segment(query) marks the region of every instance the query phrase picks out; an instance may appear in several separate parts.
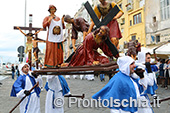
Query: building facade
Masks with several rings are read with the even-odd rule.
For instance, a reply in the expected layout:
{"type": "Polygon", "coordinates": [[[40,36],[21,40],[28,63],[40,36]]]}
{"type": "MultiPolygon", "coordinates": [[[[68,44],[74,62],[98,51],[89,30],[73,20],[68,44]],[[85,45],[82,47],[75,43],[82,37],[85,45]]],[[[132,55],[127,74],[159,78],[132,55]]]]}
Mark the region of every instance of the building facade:
{"type": "Polygon", "coordinates": [[[145,10],[146,20],[146,44],[149,45],[158,44],[162,42],[168,42],[166,41],[170,40],[170,0],[154,0],[154,2],[151,1],[153,0],[147,0],[145,1],[146,6],[145,10]]]}
{"type": "Polygon", "coordinates": [[[146,46],[145,25],[145,15],[144,11],[145,5],[145,0],[114,0],[115,3],[123,10],[124,14],[118,21],[120,25],[120,29],[122,34],[122,40],[121,38],[119,42],[120,46],[120,51],[125,52],[124,49],[125,45],[131,40],[137,40],[142,44],[140,45],[146,46]]]}

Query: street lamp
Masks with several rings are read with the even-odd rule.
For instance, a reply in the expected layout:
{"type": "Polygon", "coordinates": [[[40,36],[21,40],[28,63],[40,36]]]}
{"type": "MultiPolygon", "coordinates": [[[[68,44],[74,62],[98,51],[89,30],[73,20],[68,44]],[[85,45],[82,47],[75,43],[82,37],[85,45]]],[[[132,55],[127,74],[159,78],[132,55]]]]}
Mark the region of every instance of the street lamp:
{"type": "Polygon", "coordinates": [[[29,23],[32,23],[32,14],[29,14],[29,23]]]}
{"type": "MultiPolygon", "coordinates": [[[[25,18],[24,23],[24,27],[26,27],[26,10],[27,6],[26,8],[27,2],[26,0],[25,1],[25,16],[24,14],[25,18]]],[[[24,46],[26,49],[26,36],[24,36],[24,46]]],[[[26,62],[26,54],[24,57],[24,61],[26,62]]],[[[26,35],[26,30],[24,31],[25,33],[26,35]]]]}

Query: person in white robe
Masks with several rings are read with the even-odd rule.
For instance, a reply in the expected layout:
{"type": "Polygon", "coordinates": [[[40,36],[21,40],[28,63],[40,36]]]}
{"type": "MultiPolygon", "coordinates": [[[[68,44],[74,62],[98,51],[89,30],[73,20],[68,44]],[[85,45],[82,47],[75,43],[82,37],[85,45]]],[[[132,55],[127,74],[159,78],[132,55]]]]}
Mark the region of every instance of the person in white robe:
{"type": "Polygon", "coordinates": [[[45,86],[45,88],[47,91],[46,99],[45,108],[45,113],[64,113],[64,106],[57,106],[57,104],[60,105],[64,104],[61,102],[64,102],[64,95],[68,95],[72,94],[70,92],[70,90],[66,81],[62,75],[57,75],[59,76],[53,75],[48,75],[47,78],[47,82],[45,86]],[[59,98],[61,99],[61,101],[57,101],[57,103],[55,103],[55,99],[56,99],[59,98]]]}
{"type": "Polygon", "coordinates": [[[29,91],[36,83],[35,77],[30,74],[29,71],[29,65],[27,63],[23,63],[19,65],[20,75],[14,83],[12,87],[11,96],[17,97],[21,99],[22,98],[26,95],[27,96],[20,104],[20,113],[40,113],[40,97],[39,95],[41,91],[38,85],[36,88],[35,86],[34,91],[33,89],[30,93],[29,91]]]}
{"type": "Polygon", "coordinates": [[[153,80],[154,84],[153,85],[149,85],[146,90],[145,93],[150,94],[152,96],[153,96],[154,99],[157,98],[156,91],[158,89],[156,77],[155,71],[156,73],[158,71],[158,67],[156,65],[152,65],[150,64],[151,60],[151,55],[148,51],[148,53],[143,52],[139,52],[138,55],[138,59],[136,63],[136,65],[140,64],[144,64],[145,66],[145,74],[148,75],[147,77],[153,76],[154,82],[153,80]]]}

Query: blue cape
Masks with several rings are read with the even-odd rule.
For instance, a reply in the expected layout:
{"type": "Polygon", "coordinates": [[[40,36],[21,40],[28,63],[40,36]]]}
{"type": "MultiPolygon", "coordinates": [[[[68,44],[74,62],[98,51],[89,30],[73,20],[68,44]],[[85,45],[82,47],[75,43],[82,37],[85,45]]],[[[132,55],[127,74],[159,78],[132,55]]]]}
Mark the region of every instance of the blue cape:
{"type": "Polygon", "coordinates": [[[145,93],[149,94],[153,96],[155,93],[155,92],[158,88],[157,84],[156,84],[154,80],[154,85],[152,86],[148,86],[145,92],[145,93]]]}
{"type": "MultiPolygon", "coordinates": [[[[138,100],[137,99],[136,95],[137,96],[134,84],[133,83],[129,76],[126,75],[121,72],[119,72],[113,76],[108,83],[109,84],[107,84],[98,92],[91,97],[94,99],[98,99],[100,96],[101,102],[104,99],[110,100],[110,96],[111,97],[114,99],[112,100],[117,99],[121,100],[118,102],[121,103],[123,99],[127,99],[129,102],[130,98],[138,100]]],[[[113,100],[113,104],[111,105],[110,106],[110,101],[108,104],[105,100],[104,103],[104,105],[107,106],[111,109],[121,109],[125,111],[135,112],[137,111],[137,107],[134,106],[134,103],[132,103],[133,108],[129,106],[129,103],[125,102],[124,104],[126,105],[127,103],[128,105],[127,107],[123,107],[122,104],[120,107],[116,107],[113,105],[116,105],[113,100]]],[[[142,86],[138,84],[140,92],[144,91],[142,86]]],[[[139,79],[136,79],[135,82],[138,82],[139,79]]]]}
{"type": "MultiPolygon", "coordinates": [[[[27,76],[28,76],[33,86],[36,84],[35,78],[31,76],[28,74],[27,75],[23,74],[25,75],[20,75],[14,83],[12,87],[11,94],[10,96],[16,97],[16,94],[21,91],[21,90],[25,88],[26,75],[27,76]]],[[[41,91],[41,89],[39,87],[35,87],[34,90],[36,93],[39,98],[39,95],[41,91]]]]}

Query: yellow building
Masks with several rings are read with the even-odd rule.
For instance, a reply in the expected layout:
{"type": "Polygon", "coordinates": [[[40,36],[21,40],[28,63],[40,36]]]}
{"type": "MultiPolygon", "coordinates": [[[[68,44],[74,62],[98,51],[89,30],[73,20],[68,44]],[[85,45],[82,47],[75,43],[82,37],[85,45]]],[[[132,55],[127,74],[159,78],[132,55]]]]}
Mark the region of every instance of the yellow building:
{"type": "Polygon", "coordinates": [[[146,46],[146,42],[145,29],[145,17],[144,8],[145,0],[114,0],[124,12],[124,14],[118,21],[120,25],[120,29],[122,33],[122,39],[120,41],[120,51],[123,51],[124,49],[124,44],[125,44],[131,40],[137,40],[142,44],[140,45],[146,46]]]}

